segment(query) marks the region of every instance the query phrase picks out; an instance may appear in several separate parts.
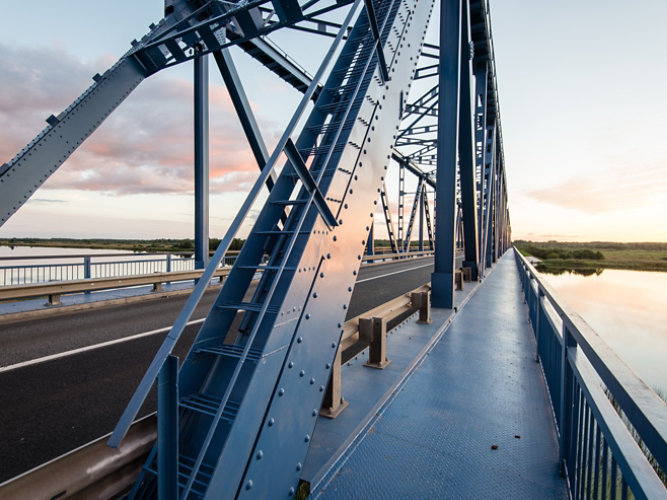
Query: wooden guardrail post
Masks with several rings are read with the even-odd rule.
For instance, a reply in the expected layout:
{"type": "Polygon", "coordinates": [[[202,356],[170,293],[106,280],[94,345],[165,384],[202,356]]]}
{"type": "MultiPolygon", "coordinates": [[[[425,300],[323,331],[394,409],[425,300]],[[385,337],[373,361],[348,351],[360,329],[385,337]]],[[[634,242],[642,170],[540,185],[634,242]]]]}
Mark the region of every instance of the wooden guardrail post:
{"type": "Polygon", "coordinates": [[[463,274],[461,270],[456,270],[455,273],[455,286],[456,290],[463,290],[463,274]]]}
{"type": "Polygon", "coordinates": [[[411,292],[411,299],[413,307],[419,308],[419,318],[418,323],[423,324],[430,324],[432,321],[430,311],[430,291],[425,291],[421,292],[411,292]]]}
{"type": "Polygon", "coordinates": [[[341,384],[342,360],[341,348],[339,347],[334,362],[331,368],[331,373],[328,385],[320,411],[320,415],[332,419],[336,418],[349,404],[342,396],[341,384]]]}
{"type": "Polygon", "coordinates": [[[360,318],[359,323],[359,334],[360,340],[369,342],[369,359],[364,365],[373,368],[383,369],[391,363],[386,354],[387,352],[386,340],[387,328],[387,320],[383,317],[374,317],[370,318],[360,318]]]}

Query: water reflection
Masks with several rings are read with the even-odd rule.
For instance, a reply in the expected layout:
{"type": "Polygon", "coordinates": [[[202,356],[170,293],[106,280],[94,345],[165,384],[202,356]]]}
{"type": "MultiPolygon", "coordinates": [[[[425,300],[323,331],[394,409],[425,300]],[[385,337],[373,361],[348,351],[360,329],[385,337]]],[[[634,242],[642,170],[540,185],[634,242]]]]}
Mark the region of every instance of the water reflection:
{"type": "Polygon", "coordinates": [[[614,270],[607,269],[604,273],[594,273],[587,275],[577,273],[543,274],[544,279],[553,286],[562,299],[583,317],[593,328],[648,385],[656,389],[667,390],[667,296],[667,273],[614,270]]]}

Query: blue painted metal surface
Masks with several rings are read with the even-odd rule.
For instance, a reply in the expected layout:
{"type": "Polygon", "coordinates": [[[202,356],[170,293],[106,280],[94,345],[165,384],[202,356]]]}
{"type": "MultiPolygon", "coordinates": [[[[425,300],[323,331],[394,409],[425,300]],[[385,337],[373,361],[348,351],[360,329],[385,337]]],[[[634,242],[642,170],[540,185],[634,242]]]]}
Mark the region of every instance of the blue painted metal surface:
{"type": "MultiPolygon", "coordinates": [[[[456,242],[456,190],[457,150],[459,133],[460,83],[461,0],[442,0],[440,8],[440,42],[438,134],[437,155],[438,160],[435,220],[435,240],[440,241],[456,242]]],[[[432,302],[434,307],[453,308],[455,251],[454,245],[436,245],[434,272],[432,276],[432,302]]]]}
{"type": "Polygon", "coordinates": [[[194,246],[195,268],[200,269],[204,268],[208,261],[209,253],[209,98],[208,91],[209,83],[208,58],[204,55],[194,59],[194,177],[195,217],[194,246]]]}
{"type": "Polygon", "coordinates": [[[667,498],[667,490],[628,429],[628,423],[633,427],[638,437],[664,471],[667,464],[667,406],[606,344],[575,312],[569,309],[519,252],[515,251],[516,259],[529,312],[529,317],[537,341],[536,352],[543,368],[553,407],[560,441],[559,457],[563,473],[568,475],[571,495],[575,498],[627,498],[629,490],[635,498],[667,498]],[[627,423],[623,421],[609,399],[614,398],[618,408],[627,417],[627,423]]]}
{"type": "Polygon", "coordinates": [[[314,492],[314,498],[568,498],[566,481],[560,477],[557,437],[552,422],[546,389],[534,357],[535,343],[526,316],[518,273],[512,257],[508,255],[498,265],[455,317],[435,347],[430,350],[414,373],[382,410],[337,470],[333,470],[329,480],[314,492]]]}
{"type": "MultiPolygon", "coordinates": [[[[347,307],[371,229],[379,193],[394,251],[408,249],[416,211],[420,210],[420,247],[425,217],[430,246],[438,251],[433,279],[434,306],[453,307],[454,247],[461,244],[476,271],[480,252],[477,231],[473,109],[475,97],[470,87],[471,66],[485,60],[489,66],[484,126],[497,130],[497,169],[490,188],[487,230],[496,259],[509,245],[509,226],[496,88],[486,1],[450,0],[443,2],[440,47],[426,45],[425,58],[441,60],[438,84],[410,104],[406,104],[414,77],[432,78],[434,65],[419,69],[419,60],[434,0],[374,0],[338,1],[256,0],[248,2],[198,2],[171,0],[166,4],[165,18],[140,41],[61,116],[51,118],[36,150],[33,143],[0,171],[0,192],[21,184],[25,200],[39,182],[23,173],[32,169],[44,178],[61,164],[47,161],[50,154],[65,159],[110,111],[146,76],[194,58],[198,63],[197,89],[204,95],[203,58],[212,52],[224,79],[261,172],[121,418],[109,442],[116,447],[141,406],[190,317],[214,271],[266,184],[271,191],[233,268],[179,373],[180,402],[178,440],[179,496],[209,498],[294,496],[339,341],[347,307]],[[227,49],[235,44],[305,94],[273,152],[269,156],[227,49]],[[264,36],[285,26],[336,37],[316,75],[311,77],[264,36]],[[384,181],[392,157],[400,166],[398,242],[394,236],[384,181]],[[419,178],[408,230],[404,225],[405,170],[419,178]],[[426,187],[436,187],[436,236],[433,231],[426,187]],[[342,25],[325,19],[329,12],[351,5],[342,25]],[[475,59],[460,58],[474,43],[475,59]],[[288,160],[278,176],[276,167],[284,156],[288,160]],[[248,286],[257,275],[261,276],[254,292],[248,286]],[[83,113],[97,122],[75,121],[83,113]],[[426,171],[438,163],[438,172],[426,171]]],[[[170,466],[156,465],[154,451],[134,491],[136,498],[152,497],[170,466]]],[[[205,113],[196,118],[198,165],[204,165],[206,155],[205,113]]],[[[0,202],[2,222],[21,204],[12,199],[0,202]]],[[[204,247],[202,227],[197,230],[199,251],[204,247]]],[[[203,96],[196,109],[204,110],[203,96]]],[[[199,265],[206,259],[198,252],[199,265]]]]}

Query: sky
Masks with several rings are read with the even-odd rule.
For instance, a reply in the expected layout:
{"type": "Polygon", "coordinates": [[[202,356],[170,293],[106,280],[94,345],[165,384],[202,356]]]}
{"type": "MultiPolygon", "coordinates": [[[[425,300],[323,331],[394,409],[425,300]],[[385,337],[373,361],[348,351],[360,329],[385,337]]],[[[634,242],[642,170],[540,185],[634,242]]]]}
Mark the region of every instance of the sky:
{"type": "MultiPolygon", "coordinates": [[[[580,1],[490,0],[496,59],[513,239],[588,241],[667,241],[667,96],[665,92],[667,35],[662,25],[667,16],[667,2],[661,0],[620,1],[580,1]]],[[[0,230],[0,236],[143,238],[183,238],[193,236],[192,126],[192,63],[151,75],[0,230]]],[[[38,0],[22,2],[0,1],[3,14],[0,18],[0,163],[8,161],[45,126],[45,117],[63,110],[90,85],[92,75],[106,71],[163,13],[161,0],[99,2],[38,0]]],[[[211,237],[222,237],[258,172],[222,82],[211,61],[211,237]]],[[[234,51],[235,60],[264,137],[271,150],[301,96],[244,54],[234,51]]],[[[327,39],[280,34],[274,39],[313,74],[327,39]]]]}

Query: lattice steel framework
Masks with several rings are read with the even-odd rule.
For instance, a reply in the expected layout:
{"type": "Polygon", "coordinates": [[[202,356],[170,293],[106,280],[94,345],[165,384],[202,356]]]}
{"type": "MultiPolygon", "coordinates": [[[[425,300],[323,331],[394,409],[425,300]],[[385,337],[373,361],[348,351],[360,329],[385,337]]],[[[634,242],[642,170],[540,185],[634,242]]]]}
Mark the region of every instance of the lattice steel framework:
{"type": "MultiPolygon", "coordinates": [[[[461,235],[467,265],[476,280],[509,246],[510,232],[500,118],[487,0],[441,0],[439,45],[424,43],[435,0],[252,0],[244,1],[166,0],[164,18],[103,75],[95,75],[93,85],[60,115],[49,117],[47,128],[0,170],[0,223],[4,223],[147,76],[192,59],[196,60],[195,85],[199,89],[196,120],[197,171],[200,179],[198,249],[205,245],[207,212],[207,54],[213,54],[261,172],[130,402],[109,442],[117,447],[159,375],[159,439],[131,495],[136,498],[191,498],[272,497],[294,495],[336,354],[351,293],[368,238],[378,201],[383,205],[393,251],[409,251],[415,220],[419,217],[419,246],[423,248],[424,224],[436,256],[432,287],[435,306],[452,307],[456,233],[461,235]],[[235,44],[301,92],[303,97],[273,152],[267,151],[228,49],[235,44]],[[231,272],[180,370],[170,355],[212,275],[265,185],[270,192],[231,272]],[[272,32],[286,29],[329,36],[333,42],[315,76],[310,75],[269,40],[272,32]],[[398,233],[394,229],[384,180],[391,162],[400,167],[398,233]],[[405,171],[417,176],[417,186],[408,218],[404,214],[405,171]],[[435,190],[435,222],[431,217],[428,189],[435,190]],[[339,11],[337,22],[326,16],[339,11]]],[[[197,259],[203,267],[206,257],[198,252],[197,259]]]]}

